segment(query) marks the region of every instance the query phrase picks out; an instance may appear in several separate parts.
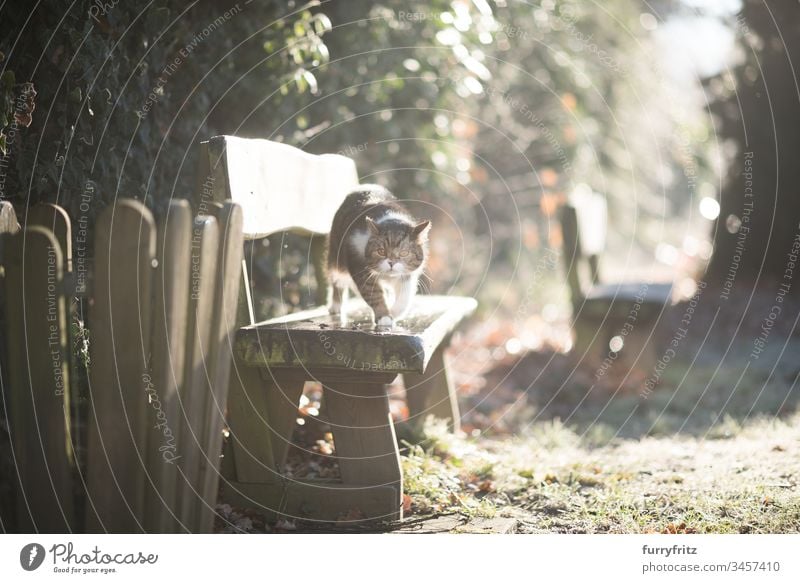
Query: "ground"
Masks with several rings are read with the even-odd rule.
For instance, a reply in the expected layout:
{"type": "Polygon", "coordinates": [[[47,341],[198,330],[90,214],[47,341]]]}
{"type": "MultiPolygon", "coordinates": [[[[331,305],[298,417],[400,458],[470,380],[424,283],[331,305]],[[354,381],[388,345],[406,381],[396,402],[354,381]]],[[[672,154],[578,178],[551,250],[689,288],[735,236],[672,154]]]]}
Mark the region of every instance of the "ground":
{"type": "MultiPolygon", "coordinates": [[[[402,524],[360,525],[346,520],[330,526],[288,520],[269,525],[255,512],[221,506],[219,528],[228,531],[352,531],[581,533],[800,533],[800,391],[796,388],[800,372],[800,342],[792,326],[773,330],[768,349],[756,359],[751,357],[751,341],[725,343],[738,333],[740,339],[757,338],[759,322],[724,322],[737,332],[731,336],[721,332],[718,342],[710,342],[705,334],[716,311],[707,309],[696,315],[695,325],[700,334],[687,338],[652,392],[642,391],[643,382],[652,369],[652,363],[597,375],[597,363],[577,357],[555,342],[527,351],[508,328],[484,323],[456,340],[452,355],[463,415],[462,432],[454,436],[443,422],[429,418],[421,429],[399,423],[404,479],[406,521],[402,524]]],[[[338,470],[328,456],[335,447],[324,426],[314,435],[312,418],[319,412],[319,393],[311,389],[300,413],[312,412],[297,438],[309,440],[319,455],[311,458],[292,457],[289,470],[296,475],[335,476],[338,470]]],[[[402,400],[394,400],[396,417],[403,418],[402,400]]]]}
{"type": "MultiPolygon", "coordinates": [[[[680,436],[614,440],[606,445],[594,446],[557,420],[535,425],[521,435],[503,438],[468,438],[450,435],[441,423],[428,422],[425,445],[408,448],[403,457],[408,523],[384,528],[412,532],[475,532],[488,531],[537,533],[800,533],[800,415],[784,420],[756,420],[730,433],[709,438],[680,436]]],[[[267,525],[247,513],[224,509],[233,523],[226,530],[274,530],[276,525],[267,525]]],[[[337,530],[334,524],[330,528],[286,522],[277,524],[278,530],[337,530]]],[[[338,530],[373,530],[369,528],[340,524],[338,530]]]]}
{"type": "Polygon", "coordinates": [[[797,491],[800,480],[800,416],[784,421],[755,421],[734,434],[713,439],[677,436],[619,440],[594,448],[558,421],[535,426],[523,435],[511,438],[460,440],[438,433],[428,454],[418,450],[404,459],[408,490],[417,512],[450,510],[466,516],[505,517],[516,519],[516,531],[528,533],[642,533],[646,532],[683,533],[755,533],[800,532],[800,498],[797,491]]]}

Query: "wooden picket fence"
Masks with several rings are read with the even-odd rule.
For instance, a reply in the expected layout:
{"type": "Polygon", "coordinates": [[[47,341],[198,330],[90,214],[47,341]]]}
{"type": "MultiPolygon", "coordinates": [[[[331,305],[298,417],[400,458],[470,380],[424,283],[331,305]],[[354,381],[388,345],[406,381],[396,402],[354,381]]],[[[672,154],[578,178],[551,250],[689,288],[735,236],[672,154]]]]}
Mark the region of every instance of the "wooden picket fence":
{"type": "Polygon", "coordinates": [[[56,205],[39,205],[28,210],[21,230],[9,203],[0,203],[0,220],[4,327],[4,364],[2,373],[16,474],[17,531],[26,532],[212,532],[218,486],[223,427],[241,273],[243,216],[235,203],[211,205],[208,215],[193,217],[188,201],[174,201],[157,225],[151,212],[136,200],[124,199],[103,210],[95,226],[93,286],[85,298],[76,301],[71,226],[68,214],[56,205]],[[70,417],[78,409],[72,346],[70,308],[77,301],[84,305],[90,331],[89,404],[82,426],[70,417]]]}

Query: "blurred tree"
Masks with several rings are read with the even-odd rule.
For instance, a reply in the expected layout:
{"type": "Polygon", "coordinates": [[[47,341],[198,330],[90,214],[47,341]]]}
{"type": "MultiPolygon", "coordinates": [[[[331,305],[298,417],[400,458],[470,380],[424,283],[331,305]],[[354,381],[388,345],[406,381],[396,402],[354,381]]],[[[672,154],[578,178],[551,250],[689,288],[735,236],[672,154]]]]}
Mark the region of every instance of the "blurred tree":
{"type": "MultiPolygon", "coordinates": [[[[560,249],[560,228],[556,219],[558,208],[576,188],[590,188],[604,194],[608,199],[610,230],[606,266],[618,269],[614,277],[647,278],[656,248],[662,241],[680,247],[684,233],[675,227],[685,221],[697,185],[713,176],[708,126],[697,94],[680,90],[672,77],[660,65],[661,57],[652,35],[656,28],[682,8],[675,2],[650,3],[622,0],[600,3],[546,0],[542,2],[507,2],[495,11],[498,27],[495,42],[489,47],[492,79],[485,92],[475,144],[478,172],[472,172],[493,229],[495,273],[511,276],[512,268],[522,281],[541,280],[543,275],[560,276],[552,269],[541,270],[541,262],[547,258],[545,248],[560,249]]],[[[536,299],[552,302],[556,297],[551,286],[539,285],[536,299]]]]}
{"type": "MultiPolygon", "coordinates": [[[[645,244],[651,254],[639,263],[652,263],[652,249],[671,234],[667,225],[683,216],[696,183],[711,173],[706,146],[707,124],[692,96],[676,94],[667,75],[656,66],[649,31],[642,23],[645,3],[623,0],[601,5],[562,0],[495,2],[456,0],[426,2],[331,1],[320,6],[333,23],[325,39],[332,61],[314,72],[319,81],[320,97],[293,117],[298,129],[291,141],[315,152],[338,151],[356,158],[365,180],[383,182],[403,198],[422,200],[420,212],[436,214],[432,271],[436,290],[447,291],[456,281],[460,291],[506,302],[513,309],[522,299],[543,247],[560,245],[558,228],[551,220],[571,190],[585,182],[609,196],[616,248],[630,249],[645,244]]],[[[675,1],[658,2],[661,20],[678,8],[675,1]]],[[[552,286],[544,285],[540,291],[552,297],[552,286]]],[[[559,274],[550,268],[551,284],[559,274]]]]}
{"type": "Polygon", "coordinates": [[[709,276],[728,289],[739,283],[769,283],[775,280],[791,284],[791,294],[800,293],[800,285],[793,281],[794,271],[787,273],[793,243],[800,232],[800,164],[796,163],[800,152],[800,101],[795,64],[800,61],[800,4],[793,2],[766,3],[756,0],[745,0],[736,24],[742,60],[732,71],[708,81],[708,89],[717,97],[713,109],[718,119],[718,133],[730,143],[733,152],[726,182],[721,194],[721,211],[714,230],[714,253],[709,269],[709,276]]]}

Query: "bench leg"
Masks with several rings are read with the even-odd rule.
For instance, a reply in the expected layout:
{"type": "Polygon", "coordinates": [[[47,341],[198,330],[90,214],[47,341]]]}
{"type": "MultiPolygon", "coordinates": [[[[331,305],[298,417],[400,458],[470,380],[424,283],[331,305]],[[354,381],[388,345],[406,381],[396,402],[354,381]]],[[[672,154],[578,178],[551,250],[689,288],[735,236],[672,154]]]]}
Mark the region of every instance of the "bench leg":
{"type": "Polygon", "coordinates": [[[334,438],[343,486],[362,490],[366,495],[370,489],[383,490],[388,486],[393,488],[395,493],[377,513],[369,518],[402,519],[402,473],[398,448],[384,383],[345,382],[339,381],[323,382],[324,398],[334,438]]]}
{"type": "Polygon", "coordinates": [[[404,374],[404,381],[410,421],[421,424],[428,415],[447,420],[451,429],[457,433],[460,429],[460,415],[455,388],[450,378],[443,345],[436,350],[432,356],[425,373],[421,374],[404,374]]]}
{"type": "Polygon", "coordinates": [[[229,422],[233,444],[234,463],[237,481],[253,483],[275,482],[281,474],[296,421],[298,405],[305,381],[295,375],[270,375],[268,371],[245,366],[237,362],[231,373],[231,381],[228,400],[229,422]]]}
{"type": "Polygon", "coordinates": [[[283,371],[271,376],[270,372],[238,365],[232,373],[228,406],[236,480],[224,484],[224,499],[231,504],[258,508],[269,517],[306,517],[319,520],[338,520],[356,510],[361,512],[353,518],[402,520],[402,474],[399,455],[384,382],[391,380],[385,375],[363,383],[363,376],[325,380],[324,375],[313,374],[324,386],[324,403],[332,429],[342,479],[341,483],[297,480],[281,475],[298,414],[297,409],[305,378],[297,371],[283,371]]]}

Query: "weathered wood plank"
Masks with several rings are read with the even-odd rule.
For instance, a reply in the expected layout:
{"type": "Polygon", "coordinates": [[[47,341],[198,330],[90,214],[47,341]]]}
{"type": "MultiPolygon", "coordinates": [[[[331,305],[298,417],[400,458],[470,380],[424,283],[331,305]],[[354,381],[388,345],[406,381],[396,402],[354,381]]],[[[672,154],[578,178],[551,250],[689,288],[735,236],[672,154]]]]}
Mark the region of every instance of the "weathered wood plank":
{"type": "Polygon", "coordinates": [[[241,277],[241,265],[243,250],[243,219],[241,207],[234,203],[229,202],[213,209],[221,230],[221,241],[218,258],[218,275],[215,284],[211,329],[210,364],[208,373],[211,380],[211,391],[207,394],[204,409],[206,416],[202,439],[204,459],[201,468],[200,484],[202,488],[201,507],[199,511],[200,521],[196,530],[200,532],[212,532],[220,472],[220,458],[222,446],[222,430],[224,425],[230,375],[234,333],[237,328],[237,307],[241,277]]]}
{"type": "Polygon", "coordinates": [[[143,527],[146,476],[145,455],[147,440],[147,396],[144,382],[150,351],[151,292],[156,243],[156,230],[152,214],[139,201],[123,199],[103,211],[98,221],[95,238],[95,291],[92,312],[92,365],[90,373],[90,390],[92,409],[89,422],[87,527],[88,531],[139,532],[143,527]]]}
{"type": "Polygon", "coordinates": [[[211,314],[215,299],[214,294],[217,277],[219,246],[219,228],[215,217],[203,216],[195,219],[192,235],[191,256],[191,268],[185,372],[185,383],[180,394],[180,401],[183,412],[178,449],[182,458],[179,463],[183,478],[178,488],[181,507],[181,528],[193,532],[198,526],[198,500],[202,494],[200,483],[204,427],[208,419],[205,408],[207,396],[211,390],[209,373],[212,324],[211,314]]]}
{"type": "Polygon", "coordinates": [[[343,327],[322,308],[294,314],[242,328],[237,335],[236,345],[239,356],[246,364],[276,367],[330,368],[366,372],[423,372],[436,349],[458,324],[476,308],[477,302],[473,298],[419,295],[415,299],[409,317],[401,321],[392,332],[375,332],[369,309],[361,302],[349,302],[349,326],[343,327]]]}
{"type": "Polygon", "coordinates": [[[64,259],[66,273],[72,273],[72,237],[71,222],[67,212],[61,207],[55,204],[49,203],[39,203],[28,210],[25,220],[26,226],[42,226],[52,231],[61,248],[64,259]]]}
{"type": "Polygon", "coordinates": [[[355,164],[350,158],[335,154],[313,155],[289,145],[261,139],[248,139],[231,136],[217,136],[208,141],[210,174],[214,177],[214,189],[217,203],[229,198],[243,207],[245,238],[259,238],[276,232],[298,229],[323,235],[329,231],[332,217],[346,196],[359,185],[355,164]]]}
{"type": "Polygon", "coordinates": [[[184,383],[187,319],[191,257],[190,250],[192,219],[191,207],[187,201],[171,201],[167,212],[158,225],[157,244],[157,266],[154,276],[154,303],[150,384],[146,387],[150,404],[148,410],[149,426],[157,429],[148,431],[147,468],[153,487],[148,493],[146,504],[145,531],[150,532],[175,532],[177,528],[178,504],[178,483],[181,479],[176,464],[180,454],[177,447],[181,442],[179,431],[182,414],[178,396],[184,383]]]}
{"type": "Polygon", "coordinates": [[[69,380],[66,302],[63,287],[63,257],[58,243],[51,231],[35,225],[6,241],[4,253],[7,328],[5,332],[8,344],[10,392],[11,434],[17,470],[17,517],[19,532],[70,532],[74,527],[72,476],[74,461],[70,433],[69,380]]]}
{"type": "Polygon", "coordinates": [[[411,423],[422,423],[428,414],[438,418],[448,420],[449,427],[457,433],[460,429],[460,416],[455,388],[450,378],[447,359],[445,352],[445,346],[441,345],[434,352],[424,374],[403,374],[410,419],[411,423]]]}
{"type": "MultiPolygon", "coordinates": [[[[73,266],[72,231],[72,225],[68,213],[61,207],[52,203],[40,203],[27,210],[25,221],[26,226],[41,226],[51,231],[58,242],[64,258],[64,289],[66,294],[67,318],[69,323],[67,327],[67,343],[70,347],[74,346],[73,330],[71,319],[71,311],[75,290],[75,282],[72,277],[73,266]]],[[[82,408],[73,403],[71,412],[73,427],[85,427],[85,421],[81,418],[84,414],[82,408]]],[[[80,365],[75,350],[68,350],[69,367],[71,371],[78,371],[80,365]]],[[[73,443],[77,450],[77,455],[83,456],[82,448],[86,446],[81,441],[81,437],[75,436],[77,441],[73,443]]],[[[80,464],[80,457],[77,463],[80,464]]]]}

